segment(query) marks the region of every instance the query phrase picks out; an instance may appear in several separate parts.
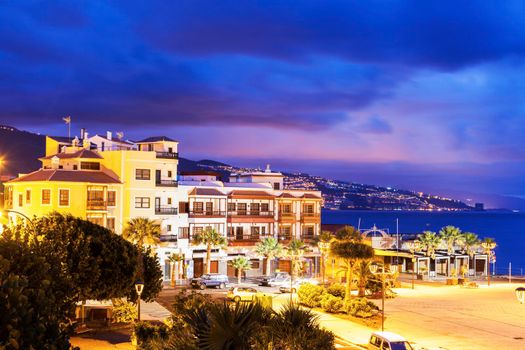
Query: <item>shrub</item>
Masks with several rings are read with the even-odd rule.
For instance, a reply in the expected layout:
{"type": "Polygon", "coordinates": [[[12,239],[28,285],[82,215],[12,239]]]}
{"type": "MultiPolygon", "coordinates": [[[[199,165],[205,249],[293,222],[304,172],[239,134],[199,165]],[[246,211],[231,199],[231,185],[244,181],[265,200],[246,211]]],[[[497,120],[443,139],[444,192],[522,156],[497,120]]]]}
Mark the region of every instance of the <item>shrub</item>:
{"type": "Polygon", "coordinates": [[[331,313],[336,313],[340,311],[344,305],[342,297],[338,297],[331,294],[326,293],[321,297],[320,302],[320,306],[322,307],[324,311],[331,313]]]}
{"type": "Polygon", "coordinates": [[[321,297],[325,291],[324,287],[307,283],[300,285],[297,293],[301,304],[310,307],[318,307],[320,302],[321,297]]]}
{"type": "Polygon", "coordinates": [[[133,322],[137,319],[138,313],[136,305],[132,303],[125,300],[119,299],[115,299],[111,302],[113,302],[113,321],[116,323],[124,322],[122,323],[129,323],[133,322]]]}
{"type": "Polygon", "coordinates": [[[164,325],[156,325],[146,322],[138,322],[135,326],[133,336],[139,349],[146,347],[151,342],[155,340],[164,340],[168,338],[168,328],[164,325]]]}
{"type": "Polygon", "coordinates": [[[367,318],[372,317],[379,308],[372,302],[364,298],[355,298],[350,300],[347,304],[344,305],[345,312],[353,316],[363,318],[367,318]]]}
{"type": "Polygon", "coordinates": [[[330,285],[326,290],[327,293],[340,298],[344,299],[345,297],[345,286],[341,284],[337,283],[330,285]]]}

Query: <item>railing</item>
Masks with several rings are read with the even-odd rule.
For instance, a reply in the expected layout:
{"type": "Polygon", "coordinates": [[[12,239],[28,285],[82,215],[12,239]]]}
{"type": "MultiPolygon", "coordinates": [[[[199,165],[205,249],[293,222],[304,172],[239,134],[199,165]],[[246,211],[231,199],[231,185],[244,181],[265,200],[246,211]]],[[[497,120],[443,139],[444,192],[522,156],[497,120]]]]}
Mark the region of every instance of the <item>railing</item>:
{"type": "Polygon", "coordinates": [[[205,210],[203,211],[191,211],[187,214],[189,214],[189,217],[197,217],[216,216],[226,216],[226,212],[224,211],[209,211],[205,210]]]}
{"type": "Polygon", "coordinates": [[[245,210],[247,211],[229,211],[228,214],[230,216],[247,216],[266,217],[273,217],[275,212],[271,211],[249,211],[245,210]]]}
{"type": "Polygon", "coordinates": [[[264,234],[266,235],[260,234],[249,234],[247,235],[228,235],[228,240],[233,241],[258,241],[265,238],[270,237],[273,235],[264,234]]]}
{"type": "Polygon", "coordinates": [[[158,215],[176,215],[178,212],[177,208],[169,207],[156,207],[155,210],[155,214],[158,215]]]}
{"type": "Polygon", "coordinates": [[[173,159],[178,159],[178,153],[176,152],[156,152],[156,158],[173,159]]]}
{"type": "Polygon", "coordinates": [[[160,235],[160,241],[163,242],[177,242],[178,238],[178,236],[176,235],[160,235]]]}
{"type": "Polygon", "coordinates": [[[294,219],[296,217],[296,213],[290,212],[279,212],[279,219],[294,219]]]}
{"type": "Polygon", "coordinates": [[[156,186],[174,187],[177,187],[178,185],[178,181],[174,180],[164,180],[160,179],[162,180],[156,180],[156,186]]]}
{"type": "Polygon", "coordinates": [[[87,210],[107,210],[107,202],[104,200],[88,200],[87,203],[87,210]]]}
{"type": "Polygon", "coordinates": [[[320,217],[320,214],[318,213],[308,213],[305,212],[301,213],[301,215],[303,218],[316,218],[320,217]]]}

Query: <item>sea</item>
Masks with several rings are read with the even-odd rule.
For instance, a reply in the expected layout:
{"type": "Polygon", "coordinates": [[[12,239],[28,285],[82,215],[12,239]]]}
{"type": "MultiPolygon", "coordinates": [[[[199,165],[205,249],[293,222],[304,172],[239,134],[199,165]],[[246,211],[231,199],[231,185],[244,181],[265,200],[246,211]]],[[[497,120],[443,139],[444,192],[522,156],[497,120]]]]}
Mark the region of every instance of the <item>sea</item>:
{"type": "Polygon", "coordinates": [[[496,255],[496,260],[492,267],[497,274],[505,275],[509,274],[509,262],[511,267],[511,273],[515,276],[525,276],[525,213],[485,211],[481,212],[450,212],[434,211],[430,212],[408,211],[381,211],[323,210],[322,215],[322,224],[346,224],[365,229],[371,228],[375,225],[378,229],[383,229],[392,234],[396,234],[397,228],[400,234],[409,234],[420,233],[426,230],[438,232],[443,226],[452,225],[458,227],[463,231],[476,233],[482,239],[486,237],[492,238],[497,242],[496,255]]]}

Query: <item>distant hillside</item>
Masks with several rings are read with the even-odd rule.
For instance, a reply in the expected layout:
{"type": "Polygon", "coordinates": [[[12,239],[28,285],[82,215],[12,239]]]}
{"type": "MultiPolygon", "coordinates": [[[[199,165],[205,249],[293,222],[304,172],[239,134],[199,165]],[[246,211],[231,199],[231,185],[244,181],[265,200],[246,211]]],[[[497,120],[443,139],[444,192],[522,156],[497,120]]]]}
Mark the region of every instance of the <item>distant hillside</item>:
{"type": "MultiPolygon", "coordinates": [[[[340,181],[302,173],[283,173],[285,177],[285,187],[291,189],[303,189],[318,190],[323,193],[325,208],[332,209],[361,209],[384,210],[426,210],[431,209],[454,210],[472,210],[472,208],[463,202],[458,200],[398,189],[340,181]]],[[[45,136],[19,130],[12,127],[0,125],[0,156],[6,160],[5,167],[0,169],[0,175],[5,174],[15,175],[32,171],[40,167],[40,163],[37,158],[43,156],[45,151],[45,136]]],[[[222,180],[226,181],[232,172],[252,171],[257,169],[237,167],[220,162],[208,159],[196,161],[180,157],[179,166],[179,171],[211,170],[220,174],[222,180]]]]}
{"type": "Polygon", "coordinates": [[[36,159],[45,154],[45,136],[19,130],[9,126],[0,125],[0,156],[4,161],[4,165],[0,170],[0,174],[5,175],[7,174],[15,176],[19,173],[26,173],[39,168],[41,162],[36,159]]]}

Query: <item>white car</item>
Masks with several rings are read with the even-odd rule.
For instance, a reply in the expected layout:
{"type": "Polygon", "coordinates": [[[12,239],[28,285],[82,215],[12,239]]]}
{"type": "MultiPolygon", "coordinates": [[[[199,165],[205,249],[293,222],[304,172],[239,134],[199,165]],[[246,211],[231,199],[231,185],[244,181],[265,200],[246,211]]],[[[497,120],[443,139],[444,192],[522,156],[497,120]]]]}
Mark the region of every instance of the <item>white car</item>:
{"type": "Polygon", "coordinates": [[[407,340],[403,337],[397,334],[390,332],[382,331],[384,332],[374,332],[371,336],[368,344],[367,349],[372,350],[414,350],[414,349],[407,340]]]}
{"type": "Polygon", "coordinates": [[[304,278],[306,279],[298,279],[293,281],[292,285],[290,285],[290,279],[287,280],[287,283],[283,283],[279,288],[280,293],[296,293],[299,288],[302,284],[311,284],[318,285],[319,283],[317,280],[313,279],[308,279],[304,278]]]}
{"type": "Polygon", "coordinates": [[[252,301],[256,298],[255,297],[258,292],[256,289],[249,287],[234,287],[230,288],[227,294],[227,298],[236,302],[245,301],[252,301]]]}

